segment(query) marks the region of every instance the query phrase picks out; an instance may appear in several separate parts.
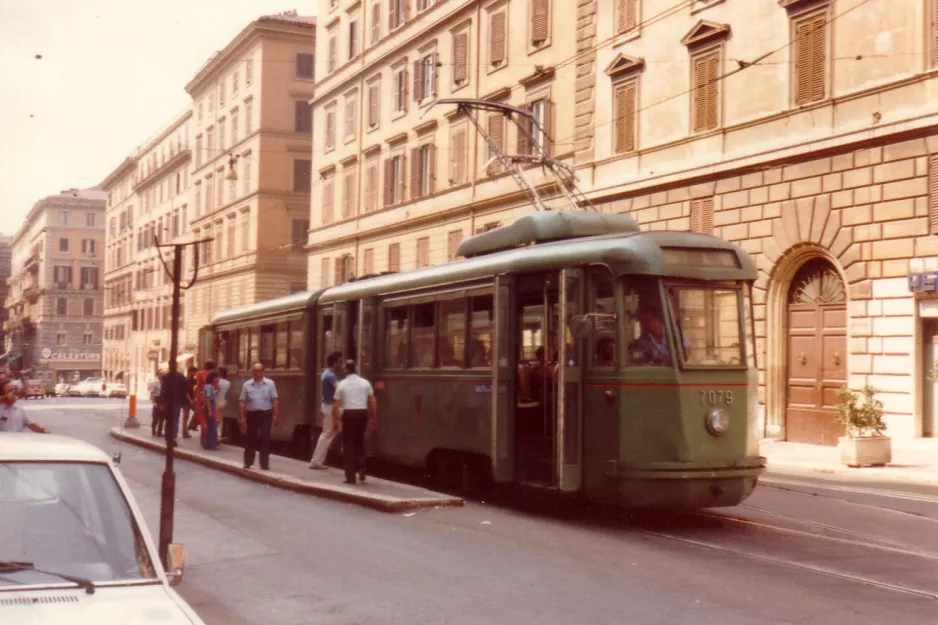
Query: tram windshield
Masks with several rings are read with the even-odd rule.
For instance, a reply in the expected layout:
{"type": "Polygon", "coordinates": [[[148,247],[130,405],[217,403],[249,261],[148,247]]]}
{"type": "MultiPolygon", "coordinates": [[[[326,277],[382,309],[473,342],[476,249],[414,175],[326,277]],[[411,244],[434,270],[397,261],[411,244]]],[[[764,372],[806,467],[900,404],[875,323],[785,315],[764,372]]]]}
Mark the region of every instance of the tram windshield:
{"type": "Polygon", "coordinates": [[[676,321],[678,342],[683,346],[683,364],[695,367],[722,366],[741,366],[743,362],[743,341],[740,334],[741,325],[739,316],[741,291],[737,288],[708,288],[669,286],[667,290],[673,317],[676,321]]]}

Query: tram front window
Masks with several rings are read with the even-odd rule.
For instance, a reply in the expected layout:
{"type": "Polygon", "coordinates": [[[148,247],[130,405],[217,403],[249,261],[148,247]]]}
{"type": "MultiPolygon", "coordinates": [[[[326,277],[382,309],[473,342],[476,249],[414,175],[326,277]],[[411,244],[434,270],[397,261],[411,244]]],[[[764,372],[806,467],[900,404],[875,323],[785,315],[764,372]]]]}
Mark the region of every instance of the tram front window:
{"type": "Polygon", "coordinates": [[[716,289],[669,287],[668,292],[674,318],[678,326],[678,332],[684,345],[684,363],[691,366],[740,366],[743,362],[742,340],[740,334],[739,304],[740,291],[736,289],[716,289]]]}
{"type": "Polygon", "coordinates": [[[673,364],[667,330],[662,307],[658,281],[651,278],[631,277],[626,279],[624,287],[626,318],[625,336],[629,342],[627,350],[627,366],[638,366],[671,367],[673,364]]]}

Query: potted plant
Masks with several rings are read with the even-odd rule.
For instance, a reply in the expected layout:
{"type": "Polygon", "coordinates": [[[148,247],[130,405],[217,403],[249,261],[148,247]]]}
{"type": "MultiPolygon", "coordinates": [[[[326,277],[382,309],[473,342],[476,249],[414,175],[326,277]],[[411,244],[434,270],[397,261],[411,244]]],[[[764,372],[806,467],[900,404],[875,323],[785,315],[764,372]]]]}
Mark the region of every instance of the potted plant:
{"type": "Polygon", "coordinates": [[[838,421],[846,427],[846,436],[840,437],[838,444],[842,462],[848,466],[853,467],[884,466],[891,461],[891,439],[883,434],[887,427],[883,419],[884,406],[876,397],[878,390],[867,384],[859,395],[843,386],[838,392],[838,421]],[[860,395],[864,398],[861,404],[860,395]]]}

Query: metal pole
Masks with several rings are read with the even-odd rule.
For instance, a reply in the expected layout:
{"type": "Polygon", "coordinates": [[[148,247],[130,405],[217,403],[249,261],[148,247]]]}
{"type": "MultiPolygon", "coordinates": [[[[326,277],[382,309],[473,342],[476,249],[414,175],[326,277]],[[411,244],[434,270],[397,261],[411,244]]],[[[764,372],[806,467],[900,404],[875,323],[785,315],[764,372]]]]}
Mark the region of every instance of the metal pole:
{"type": "Polygon", "coordinates": [[[177,407],[181,405],[180,398],[176,397],[178,389],[175,379],[178,368],[177,358],[178,348],[178,319],[180,310],[181,278],[181,266],[183,245],[175,245],[172,272],[173,286],[171,322],[171,339],[169,359],[169,374],[166,381],[170,386],[170,413],[167,417],[165,425],[165,440],[166,446],[165,467],[162,479],[159,545],[159,554],[164,566],[169,568],[169,546],[172,541],[173,531],[175,485],[175,476],[173,462],[178,417],[177,407]]]}

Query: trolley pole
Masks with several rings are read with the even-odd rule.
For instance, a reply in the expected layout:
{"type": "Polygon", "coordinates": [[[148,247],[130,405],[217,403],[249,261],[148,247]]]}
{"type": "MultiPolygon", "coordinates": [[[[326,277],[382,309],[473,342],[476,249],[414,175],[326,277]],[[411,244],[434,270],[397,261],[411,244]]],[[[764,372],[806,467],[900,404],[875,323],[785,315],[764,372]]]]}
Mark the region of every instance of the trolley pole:
{"type": "Polygon", "coordinates": [[[169,372],[166,378],[170,411],[165,423],[165,466],[162,478],[159,541],[159,556],[165,568],[170,568],[169,548],[173,538],[174,509],[175,489],[174,452],[179,415],[177,411],[183,400],[179,397],[180,385],[176,381],[178,370],[179,321],[181,292],[190,288],[195,284],[198,275],[199,261],[199,245],[213,239],[205,239],[186,243],[172,244],[160,244],[158,237],[154,236],[156,247],[161,248],[173,248],[172,271],[168,268],[161,254],[160,259],[173,283],[171,311],[171,338],[169,360],[169,372]],[[189,246],[194,246],[193,278],[184,286],[182,284],[182,262],[184,249],[189,246]]]}

